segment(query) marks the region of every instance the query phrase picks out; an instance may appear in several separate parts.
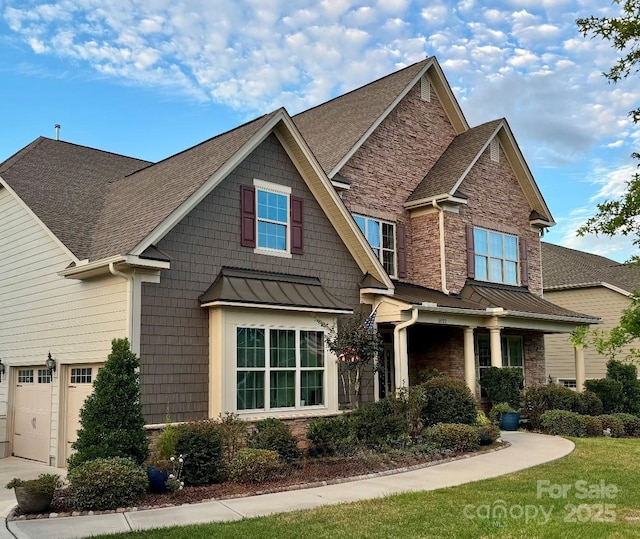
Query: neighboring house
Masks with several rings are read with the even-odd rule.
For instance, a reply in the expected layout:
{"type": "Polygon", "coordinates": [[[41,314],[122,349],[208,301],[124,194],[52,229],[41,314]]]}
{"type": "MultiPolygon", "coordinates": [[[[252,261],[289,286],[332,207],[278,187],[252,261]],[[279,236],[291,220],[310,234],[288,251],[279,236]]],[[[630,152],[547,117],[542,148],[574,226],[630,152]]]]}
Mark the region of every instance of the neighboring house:
{"type": "MultiPolygon", "coordinates": [[[[602,319],[602,324],[595,329],[608,331],[618,325],[623,310],[630,306],[632,293],[640,288],[640,267],[633,264],[623,264],[601,256],[542,242],[543,279],[545,299],[569,309],[580,311],[602,319]]],[[[576,387],[576,376],[572,346],[567,335],[548,335],[545,339],[547,362],[547,371],[552,380],[568,387],[576,387]]],[[[601,378],[606,375],[606,357],[598,354],[592,344],[584,350],[586,379],[601,378]]],[[[628,345],[620,351],[623,355],[629,352],[632,345],[628,345]]]]}
{"type": "Polygon", "coordinates": [[[229,410],[251,420],[268,416],[291,418],[337,413],[341,394],[337,364],[324,343],[324,326],[359,308],[376,309],[378,327],[385,339],[383,367],[364,399],[371,399],[420,380],[420,371],[434,367],[465,380],[478,395],[477,374],[488,365],[521,367],[528,385],[546,381],[543,334],[570,332],[597,319],[552,304],[542,298],[539,233],[554,222],[504,119],[470,129],[435,59],[427,59],[292,118],[282,108],[155,164],[41,137],[0,165],[0,355],[7,370],[0,384],[0,431],[4,452],[63,466],[78,426],[78,411],[110,349],[111,338],[127,336],[141,360],[140,382],[144,415],[148,424],[212,417],[229,410]],[[50,374],[44,363],[50,351],[57,369],[50,374]]]}

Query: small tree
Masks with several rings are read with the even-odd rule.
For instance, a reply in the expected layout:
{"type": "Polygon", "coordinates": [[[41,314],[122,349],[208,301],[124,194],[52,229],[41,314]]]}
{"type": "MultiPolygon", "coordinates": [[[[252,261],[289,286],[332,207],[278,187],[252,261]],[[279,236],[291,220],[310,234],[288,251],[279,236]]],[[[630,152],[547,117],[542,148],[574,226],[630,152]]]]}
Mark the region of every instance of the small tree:
{"type": "Polygon", "coordinates": [[[382,336],[372,327],[376,311],[367,317],[364,313],[358,312],[350,317],[340,320],[337,329],[322,322],[319,323],[327,330],[326,342],[328,347],[337,357],[343,388],[348,397],[355,396],[356,406],[360,405],[362,375],[366,367],[373,366],[373,371],[377,370],[376,360],[382,345],[382,336]]]}
{"type": "Polygon", "coordinates": [[[103,367],[99,372],[95,380],[93,393],[88,396],[80,412],[80,421],[81,427],[78,431],[78,438],[71,446],[76,452],[68,459],[68,466],[70,470],[85,462],[99,458],[123,457],[128,458],[139,464],[143,463],[148,456],[148,445],[144,429],[144,419],[142,413],[138,375],[139,359],[130,349],[129,341],[125,338],[112,340],[112,351],[103,367]]]}

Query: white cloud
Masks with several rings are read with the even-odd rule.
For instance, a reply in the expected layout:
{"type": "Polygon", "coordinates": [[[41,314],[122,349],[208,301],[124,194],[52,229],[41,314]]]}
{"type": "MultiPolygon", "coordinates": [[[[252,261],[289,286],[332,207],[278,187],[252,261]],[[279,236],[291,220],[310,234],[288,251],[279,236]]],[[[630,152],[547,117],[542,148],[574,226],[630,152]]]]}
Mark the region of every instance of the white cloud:
{"type": "Polygon", "coordinates": [[[638,170],[635,166],[627,165],[613,170],[607,170],[599,168],[594,169],[589,179],[591,183],[595,184],[599,189],[596,194],[591,197],[591,202],[607,199],[618,198],[626,192],[627,183],[638,170]]]}

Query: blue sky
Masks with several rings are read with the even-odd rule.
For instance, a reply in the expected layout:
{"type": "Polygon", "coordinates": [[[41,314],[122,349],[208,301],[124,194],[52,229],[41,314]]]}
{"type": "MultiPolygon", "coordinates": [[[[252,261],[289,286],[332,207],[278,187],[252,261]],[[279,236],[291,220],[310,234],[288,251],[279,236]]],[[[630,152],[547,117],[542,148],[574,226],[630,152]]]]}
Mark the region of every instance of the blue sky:
{"type": "Polygon", "coordinates": [[[150,160],[161,159],[283,105],[291,115],[431,55],[437,56],[471,126],[506,116],[557,223],[545,237],[547,241],[600,254],[622,261],[637,253],[628,238],[575,237],[575,229],[594,212],[596,202],[619,195],[635,168],[629,154],[638,150],[640,128],[631,123],[626,113],[640,103],[640,85],[636,79],[611,86],[602,75],[618,57],[608,43],[579,36],[575,22],[579,16],[616,14],[619,8],[605,0],[455,0],[420,2],[405,0],[151,0],[143,2],[128,0],[0,0],[0,162],[42,134],[54,138],[54,124],[60,123],[62,140],[150,160]]]}

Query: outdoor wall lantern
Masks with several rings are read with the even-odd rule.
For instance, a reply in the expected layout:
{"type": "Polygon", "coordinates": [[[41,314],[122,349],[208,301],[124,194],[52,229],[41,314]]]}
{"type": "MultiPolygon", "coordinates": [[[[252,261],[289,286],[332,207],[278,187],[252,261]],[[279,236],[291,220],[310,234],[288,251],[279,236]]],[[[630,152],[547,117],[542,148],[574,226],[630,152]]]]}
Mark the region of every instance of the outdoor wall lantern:
{"type": "Polygon", "coordinates": [[[45,365],[47,369],[49,372],[50,376],[52,376],[52,373],[55,372],[56,368],[56,360],[52,357],[50,352],[49,351],[47,360],[45,361],[45,365]]]}
{"type": "Polygon", "coordinates": [[[5,366],[0,358],[0,382],[2,381],[2,377],[5,373],[5,366]]]}

